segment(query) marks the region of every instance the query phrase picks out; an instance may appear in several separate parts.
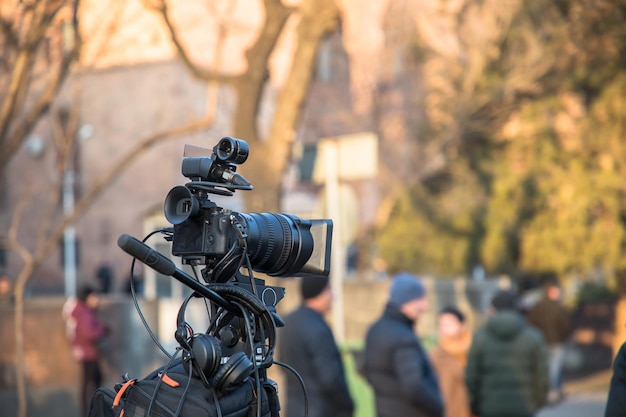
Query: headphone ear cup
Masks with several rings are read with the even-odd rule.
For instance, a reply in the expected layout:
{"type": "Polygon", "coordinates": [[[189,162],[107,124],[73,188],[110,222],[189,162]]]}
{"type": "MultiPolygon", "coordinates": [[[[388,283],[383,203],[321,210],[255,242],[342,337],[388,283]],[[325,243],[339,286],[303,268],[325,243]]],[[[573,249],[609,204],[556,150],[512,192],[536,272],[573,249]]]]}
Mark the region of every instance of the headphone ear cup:
{"type": "Polygon", "coordinates": [[[243,352],[237,352],[231,356],[226,363],[221,366],[215,375],[213,381],[214,387],[220,392],[232,386],[238,385],[246,379],[251,373],[254,367],[253,363],[250,360],[243,352]]]}
{"type": "MultiPolygon", "coordinates": [[[[221,351],[221,347],[218,341],[213,336],[203,333],[194,336],[191,340],[190,344],[192,356],[195,363],[201,372],[203,372],[207,379],[211,378],[219,368],[222,356],[221,351]]],[[[187,360],[184,364],[188,364],[187,360]]]]}

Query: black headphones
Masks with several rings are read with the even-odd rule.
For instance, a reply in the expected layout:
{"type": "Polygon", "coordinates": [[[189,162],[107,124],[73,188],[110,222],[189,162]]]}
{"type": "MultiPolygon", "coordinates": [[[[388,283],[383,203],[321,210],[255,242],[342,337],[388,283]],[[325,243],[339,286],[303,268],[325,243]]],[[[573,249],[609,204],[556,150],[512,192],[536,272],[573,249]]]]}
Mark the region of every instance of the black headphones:
{"type": "Polygon", "coordinates": [[[183,350],[183,363],[188,372],[190,365],[194,375],[199,377],[208,385],[221,392],[242,383],[254,371],[254,365],[244,352],[236,352],[226,359],[222,354],[221,344],[213,335],[206,333],[194,334],[189,324],[184,321],[184,314],[189,300],[198,294],[194,293],[185,299],[179,310],[177,318],[177,328],[175,332],[175,337],[183,350]],[[225,358],[225,363],[221,363],[225,358]]]}

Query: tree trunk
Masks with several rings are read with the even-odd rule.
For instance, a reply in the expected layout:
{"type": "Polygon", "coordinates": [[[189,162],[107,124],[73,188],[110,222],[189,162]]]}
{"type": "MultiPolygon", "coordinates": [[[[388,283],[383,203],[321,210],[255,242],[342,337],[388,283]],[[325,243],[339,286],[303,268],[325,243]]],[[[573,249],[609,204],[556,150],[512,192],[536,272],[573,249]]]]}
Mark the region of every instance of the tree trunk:
{"type": "Polygon", "coordinates": [[[309,91],[317,57],[317,50],[324,36],[337,27],[339,11],[333,0],[304,0],[298,11],[303,14],[296,30],[297,46],[293,57],[289,74],[276,101],[274,116],[268,137],[265,141],[256,141],[251,152],[249,165],[252,169],[243,168],[244,172],[249,172],[256,190],[246,197],[247,208],[252,211],[275,211],[280,209],[280,202],[282,179],[288,166],[292,147],[304,100],[309,91]]]}

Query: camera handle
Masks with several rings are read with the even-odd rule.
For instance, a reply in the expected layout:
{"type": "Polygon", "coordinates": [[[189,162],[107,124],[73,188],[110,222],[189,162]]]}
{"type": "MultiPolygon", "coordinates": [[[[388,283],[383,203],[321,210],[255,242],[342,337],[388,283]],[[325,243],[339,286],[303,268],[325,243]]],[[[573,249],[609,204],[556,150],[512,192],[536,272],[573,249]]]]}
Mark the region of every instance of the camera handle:
{"type": "Polygon", "coordinates": [[[203,296],[232,313],[238,314],[241,312],[236,305],[227,300],[217,293],[199,282],[185,272],[177,268],[171,260],[134,237],[127,234],[123,234],[119,236],[117,243],[119,247],[127,253],[136,259],[160,273],[167,276],[171,276],[203,296]]]}

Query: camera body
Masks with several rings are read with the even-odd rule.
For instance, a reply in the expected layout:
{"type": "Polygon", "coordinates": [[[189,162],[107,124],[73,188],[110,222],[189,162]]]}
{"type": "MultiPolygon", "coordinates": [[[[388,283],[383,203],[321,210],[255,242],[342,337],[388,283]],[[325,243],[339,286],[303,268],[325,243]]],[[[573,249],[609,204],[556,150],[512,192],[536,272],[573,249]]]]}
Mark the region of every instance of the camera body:
{"type": "Polygon", "coordinates": [[[200,211],[199,215],[192,217],[181,223],[174,225],[174,236],[172,242],[172,254],[180,257],[188,261],[192,259],[197,259],[200,261],[203,257],[214,258],[222,256],[227,253],[228,249],[237,238],[237,233],[230,226],[231,211],[213,205],[213,207],[208,207],[200,211]]]}

